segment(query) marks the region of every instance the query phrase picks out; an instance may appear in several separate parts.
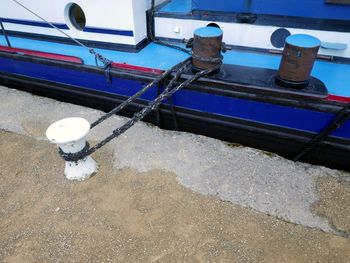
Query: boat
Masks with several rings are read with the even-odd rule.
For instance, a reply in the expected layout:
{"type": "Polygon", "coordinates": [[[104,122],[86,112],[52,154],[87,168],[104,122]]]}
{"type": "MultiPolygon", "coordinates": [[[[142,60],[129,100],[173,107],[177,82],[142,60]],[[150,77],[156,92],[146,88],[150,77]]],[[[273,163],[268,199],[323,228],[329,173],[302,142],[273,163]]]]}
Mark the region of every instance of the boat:
{"type": "MultiPolygon", "coordinates": [[[[53,1],[3,0],[0,5],[0,84],[57,99],[109,111],[124,102],[160,76],[185,60],[191,58],[205,64],[220,63],[219,69],[198,79],[175,93],[144,119],[163,128],[191,132],[272,152],[293,160],[307,162],[350,171],[350,46],[350,0],[293,0],[286,2],[275,0],[169,0],[105,0],[101,1],[59,0],[53,1]],[[223,43],[220,42],[220,56],[207,60],[194,52],[194,41],[201,32],[222,32],[223,43]],[[295,80],[289,67],[298,63],[299,57],[302,70],[298,73],[304,78],[295,80]],[[301,49],[297,52],[295,61],[288,61],[288,57],[296,46],[301,49]]],[[[126,116],[132,116],[158,97],[177,72],[171,71],[159,84],[153,86],[119,113],[126,116]]],[[[178,85],[192,78],[203,68],[194,66],[186,68],[175,80],[178,85]]]]}

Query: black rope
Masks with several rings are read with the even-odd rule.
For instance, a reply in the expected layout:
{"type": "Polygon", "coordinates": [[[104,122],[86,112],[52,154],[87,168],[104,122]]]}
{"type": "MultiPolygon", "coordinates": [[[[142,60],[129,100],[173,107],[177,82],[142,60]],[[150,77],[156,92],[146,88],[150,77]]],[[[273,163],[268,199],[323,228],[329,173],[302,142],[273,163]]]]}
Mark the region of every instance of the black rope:
{"type": "Polygon", "coordinates": [[[95,56],[95,62],[98,67],[98,65],[97,61],[103,62],[104,68],[106,79],[106,81],[109,83],[111,83],[111,77],[110,72],[112,65],[113,62],[94,50],[95,49],[90,48],[89,51],[91,54],[95,56]]]}
{"type": "Polygon", "coordinates": [[[129,105],[147,91],[155,85],[156,85],[161,81],[170,75],[171,72],[176,71],[180,69],[185,66],[189,65],[190,61],[191,61],[190,58],[189,58],[184,61],[174,66],[155,78],[154,80],[142,89],[140,90],[132,96],[130,97],[122,103],[107,113],[91,124],[92,129],[93,128],[104,121],[122,110],[129,105]]]}
{"type": "Polygon", "coordinates": [[[350,116],[349,107],[350,105],[347,106],[338,111],[333,120],[317,135],[309,141],[306,145],[293,159],[293,161],[298,161],[314,148],[319,142],[323,141],[334,131],[341,127],[344,123],[349,117],[350,116]]]}
{"type": "MultiPolygon", "coordinates": [[[[160,104],[158,108],[157,106],[156,115],[156,126],[160,128],[161,128],[160,117],[160,109],[161,105],[160,104]]],[[[160,85],[158,85],[157,90],[157,97],[161,95],[161,89],[160,85]]]]}
{"type": "Polygon", "coordinates": [[[69,161],[77,161],[86,157],[93,153],[102,147],[115,138],[119,136],[129,129],[153,110],[157,108],[163,100],[167,99],[179,90],[189,85],[196,80],[217,70],[219,68],[216,67],[198,72],[190,78],[183,82],[175,88],[172,88],[176,81],[179,77],[183,71],[185,71],[188,66],[187,64],[179,69],[171,80],[168,85],[160,96],[158,96],[155,100],[151,102],[139,112],[135,113],[132,119],[128,121],[123,125],[112,132],[112,134],[94,146],[85,151],[81,151],[77,154],[69,154],[69,161]]]}
{"type": "Polygon", "coordinates": [[[72,162],[84,159],[86,157],[88,157],[85,154],[88,150],[90,147],[89,143],[87,142],[86,141],[85,147],[80,151],[76,153],[65,153],[59,146],[59,153],[64,160],[67,161],[72,162]]]}
{"type": "Polygon", "coordinates": [[[218,57],[213,58],[207,57],[202,57],[198,55],[193,52],[191,52],[193,60],[194,59],[199,60],[203,62],[216,63],[220,63],[221,65],[223,58],[223,56],[221,55],[218,57]]]}
{"type": "Polygon", "coordinates": [[[11,47],[11,45],[6,31],[3,25],[2,19],[0,17],[0,24],[3,34],[5,37],[8,47],[11,47]]]}
{"type": "Polygon", "coordinates": [[[175,109],[174,105],[173,96],[171,96],[168,100],[170,104],[170,108],[172,116],[174,128],[175,131],[179,131],[177,118],[175,109]]]}
{"type": "Polygon", "coordinates": [[[106,58],[102,55],[94,50],[95,49],[90,48],[89,51],[92,55],[94,55],[97,60],[103,63],[103,64],[105,68],[109,67],[112,63],[113,61],[110,60],[106,58]]]}
{"type": "Polygon", "coordinates": [[[191,54],[191,51],[176,45],[171,44],[160,40],[155,38],[153,40],[154,43],[168,47],[170,47],[174,49],[176,49],[180,51],[184,52],[188,54],[191,54]]]}
{"type": "Polygon", "coordinates": [[[130,128],[140,120],[142,119],[153,110],[158,107],[161,102],[171,96],[176,92],[181,89],[189,85],[193,82],[201,77],[209,74],[217,70],[219,68],[217,67],[205,70],[204,70],[197,73],[189,79],[179,85],[175,88],[171,89],[174,83],[181,73],[180,69],[174,77],[170,82],[162,94],[153,101],[149,103],[149,105],[139,112],[134,114],[133,118],[131,119],[122,126],[113,131],[113,133],[102,141],[91,148],[86,152],[86,157],[102,147],[109,142],[122,134],[130,128]]]}
{"type": "MultiPolygon", "coordinates": [[[[155,80],[111,111],[103,116],[92,124],[91,127],[94,127],[111,116],[130,104],[134,100],[140,96],[150,88],[166,77],[176,68],[177,70],[176,74],[171,80],[161,95],[160,95],[140,112],[135,114],[132,119],[121,127],[117,129],[107,138],[91,148],[87,144],[83,150],[78,153],[65,154],[60,148],[59,150],[63,158],[68,161],[76,161],[86,157],[103,146],[111,140],[124,132],[135,124],[135,123],[143,118],[151,111],[158,107],[163,100],[168,98],[178,90],[190,84],[199,78],[212,72],[217,69],[217,67],[207,70],[201,71],[175,88],[171,89],[177,79],[190,63],[190,57],[188,59],[169,70],[165,71],[162,75],[158,76],[155,80]]],[[[80,46],[89,50],[89,51],[95,58],[95,62],[98,67],[98,61],[103,63],[107,81],[110,82],[111,80],[110,72],[113,61],[108,59],[93,49],[88,47],[39,15],[27,7],[17,0],[11,0],[32,14],[48,24],[53,28],[57,30],[64,35],[80,46]]],[[[151,5],[151,17],[149,20],[150,36],[151,40],[158,44],[173,48],[191,55],[191,51],[181,47],[167,43],[155,38],[154,33],[154,24],[155,0],[152,0],[151,5]]],[[[1,22],[2,29],[5,34],[5,30],[1,22]]],[[[5,35],[5,36],[10,47],[10,43],[5,35]]]]}

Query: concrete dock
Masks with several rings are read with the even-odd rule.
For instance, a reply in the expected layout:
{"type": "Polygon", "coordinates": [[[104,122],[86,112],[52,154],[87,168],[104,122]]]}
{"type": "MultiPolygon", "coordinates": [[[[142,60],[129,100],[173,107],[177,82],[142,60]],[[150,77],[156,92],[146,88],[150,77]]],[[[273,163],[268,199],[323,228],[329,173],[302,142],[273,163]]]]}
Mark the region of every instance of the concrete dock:
{"type": "MultiPolygon", "coordinates": [[[[95,110],[36,96],[4,87],[0,88],[0,262],[350,262],[350,175],[344,172],[302,163],[295,163],[275,155],[244,147],[234,147],[222,141],[186,133],[165,131],[145,123],[139,123],[119,138],[97,152],[93,156],[100,166],[99,172],[89,180],[82,182],[67,181],[63,175],[64,161],[59,157],[56,147],[45,140],[45,131],[51,123],[62,118],[76,116],[93,121],[104,113],[95,110]]],[[[92,131],[88,139],[92,145],[106,136],[115,128],[125,122],[126,118],[116,116],[92,131]]]]}

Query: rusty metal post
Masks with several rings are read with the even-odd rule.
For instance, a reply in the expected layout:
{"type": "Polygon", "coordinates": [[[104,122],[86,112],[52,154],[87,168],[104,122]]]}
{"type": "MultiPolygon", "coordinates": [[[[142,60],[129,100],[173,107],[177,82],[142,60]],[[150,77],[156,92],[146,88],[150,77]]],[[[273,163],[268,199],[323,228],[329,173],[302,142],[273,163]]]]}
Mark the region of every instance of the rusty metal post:
{"type": "Polygon", "coordinates": [[[281,86],[293,88],[304,88],[308,86],[311,73],[314,63],[317,57],[317,54],[321,44],[320,40],[312,36],[304,34],[296,34],[288,37],[286,40],[285,46],[283,51],[278,73],[276,77],[276,83],[281,86]]]}
{"type": "Polygon", "coordinates": [[[198,71],[208,69],[222,64],[222,57],[221,53],[222,47],[223,32],[220,28],[214,27],[203,27],[198,29],[194,33],[194,37],[192,46],[193,68],[194,71],[198,71]]]}

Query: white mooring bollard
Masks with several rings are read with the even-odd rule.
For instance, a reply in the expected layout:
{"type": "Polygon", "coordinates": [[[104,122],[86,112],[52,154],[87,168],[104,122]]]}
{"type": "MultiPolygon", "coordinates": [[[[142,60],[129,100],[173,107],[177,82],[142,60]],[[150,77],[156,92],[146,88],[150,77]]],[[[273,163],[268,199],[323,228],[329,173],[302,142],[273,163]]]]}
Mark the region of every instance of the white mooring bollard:
{"type": "MultiPolygon", "coordinates": [[[[86,137],[90,130],[90,124],[86,119],[75,117],[70,118],[66,118],[58,121],[52,124],[46,131],[46,135],[50,142],[55,144],[65,153],[76,153],[82,151],[86,145],[86,137]]],[[[71,162],[72,161],[66,161],[65,165],[65,169],[64,173],[67,179],[71,180],[75,180],[82,181],[89,178],[98,170],[98,166],[96,162],[89,156],[80,160],[71,162]]]]}

